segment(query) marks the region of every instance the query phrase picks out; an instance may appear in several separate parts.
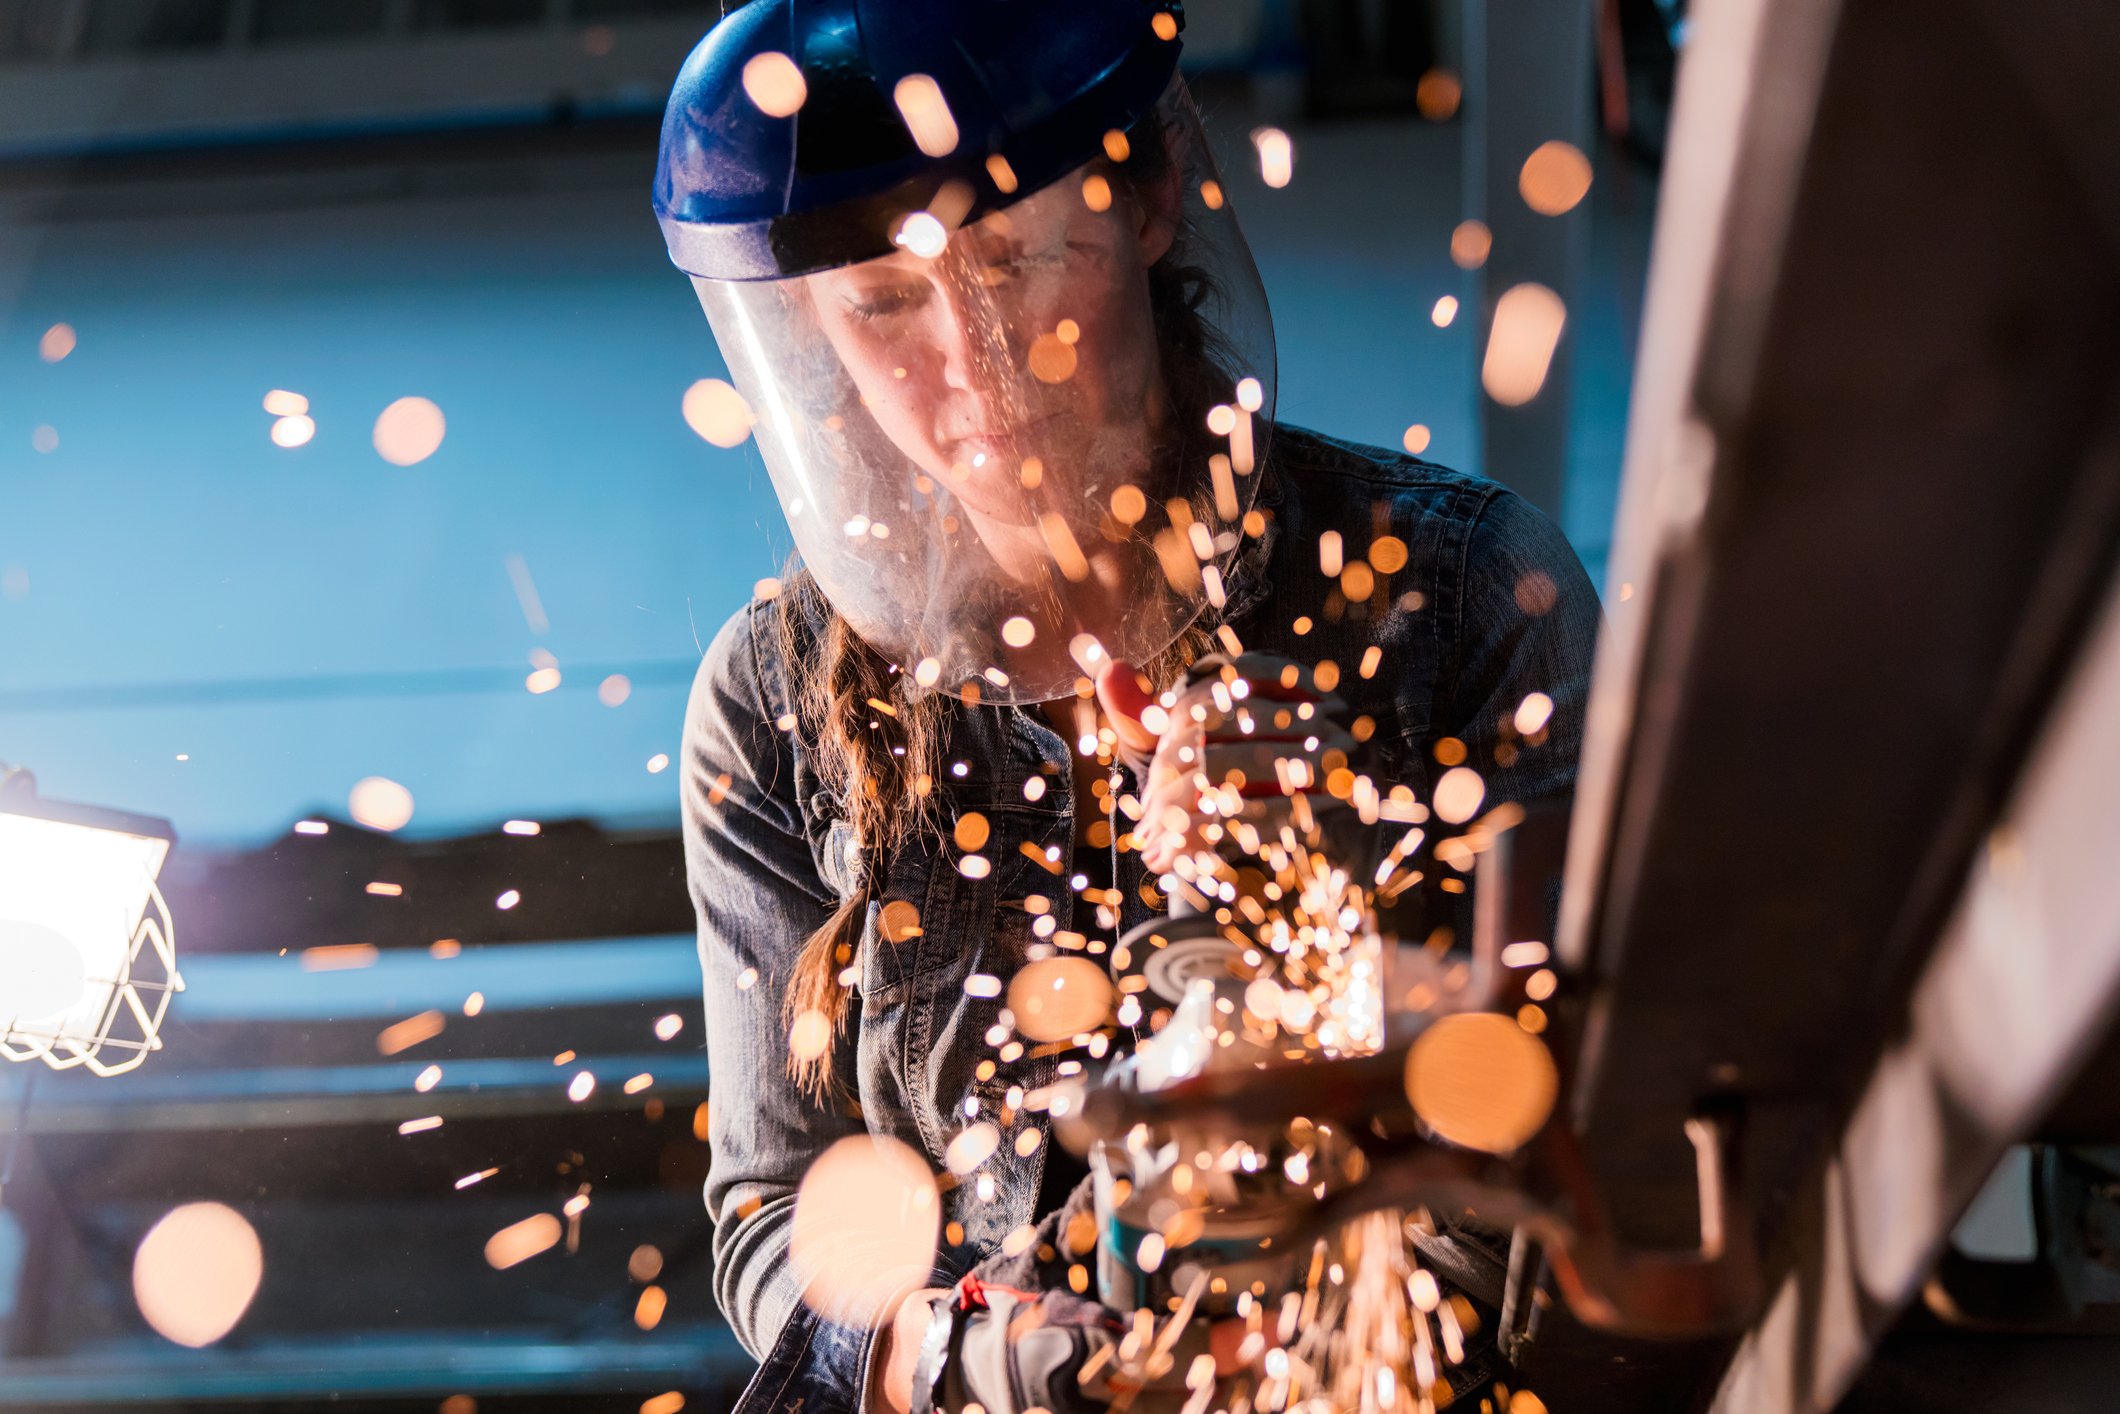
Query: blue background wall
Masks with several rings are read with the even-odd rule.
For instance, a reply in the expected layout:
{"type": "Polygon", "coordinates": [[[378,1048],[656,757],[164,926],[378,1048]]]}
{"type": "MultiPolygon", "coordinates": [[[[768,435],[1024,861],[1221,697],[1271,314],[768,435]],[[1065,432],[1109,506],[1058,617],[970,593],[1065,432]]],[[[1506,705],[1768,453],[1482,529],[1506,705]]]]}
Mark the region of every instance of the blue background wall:
{"type": "MultiPolygon", "coordinates": [[[[645,764],[676,747],[690,662],[755,580],[777,570],[788,541],[753,448],[711,448],[680,419],[683,389],[724,370],[688,287],[667,263],[646,204],[646,150],[634,156],[462,167],[404,182],[415,194],[242,179],[139,181],[61,215],[18,200],[0,234],[0,757],[35,768],[47,794],[168,815],[191,844],[252,843],[315,811],[343,815],[349,787],[370,773],[402,780],[417,798],[414,832],[447,833],[515,816],[670,817],[676,779],[645,764]],[[369,440],[379,410],[407,393],[434,399],[449,421],[440,452],[411,469],[384,463],[369,440]],[[260,400],[273,387],[306,394],[319,430],[307,447],[276,448],[260,400]],[[512,554],[529,566],[551,624],[544,636],[528,628],[505,567],[512,554]],[[557,656],[564,686],[539,696],[522,685],[534,648],[557,656]],[[78,349],[56,365],[39,360],[38,338],[59,320],[78,329],[78,349]],[[600,706],[595,685],[610,670],[635,679],[624,706],[600,706]],[[59,432],[56,451],[33,449],[41,425],[59,432]]],[[[1456,132],[1408,122],[1297,128],[1296,181],[1274,192],[1240,159],[1230,182],[1276,307],[1285,419],[1389,446],[1415,421],[1433,429],[1430,458],[1476,469],[1472,321],[1437,330],[1428,315],[1438,295],[1472,291],[1446,254],[1457,211],[1456,132]]],[[[1651,193],[1643,177],[1602,167],[1587,209],[1589,270],[1575,300],[1578,393],[1566,529],[1600,572],[1617,472],[1651,193]]],[[[1246,113],[1209,114],[1248,160],[1246,113]]]]}

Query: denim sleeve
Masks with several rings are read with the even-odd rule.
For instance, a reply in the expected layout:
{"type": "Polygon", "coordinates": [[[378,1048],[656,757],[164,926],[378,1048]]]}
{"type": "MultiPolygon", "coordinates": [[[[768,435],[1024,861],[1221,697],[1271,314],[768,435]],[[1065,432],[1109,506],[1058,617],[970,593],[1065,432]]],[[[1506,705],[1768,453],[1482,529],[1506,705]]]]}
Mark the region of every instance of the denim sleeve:
{"type": "Polygon", "coordinates": [[[1546,515],[1512,492],[1498,489],[1481,507],[1466,537],[1446,710],[1438,726],[1466,744],[1468,762],[1486,778],[1489,800],[1527,801],[1572,790],[1581,740],[1592,656],[1601,621],[1597,595],[1572,547],[1546,515]],[[1554,705],[1542,739],[1522,740],[1510,725],[1527,695],[1545,693],[1554,705]]]}
{"type": "MultiPolygon", "coordinates": [[[[862,1131],[859,1121],[809,1099],[789,1077],[782,999],[799,945],[830,915],[829,888],[819,880],[799,811],[791,736],[774,725],[786,706],[779,678],[762,679],[757,636],[772,630],[762,606],[753,603],[733,617],[715,638],[695,679],[684,732],[681,801],[689,887],[697,918],[711,1087],[706,1204],[713,1220],[714,1293],[741,1344],[762,1362],[791,1331],[813,1358],[848,1341],[815,1341],[788,1256],[795,1196],[808,1163],[833,1140],[862,1131]]],[[[849,1351],[855,1368],[805,1373],[852,1386],[866,1341],[849,1351]]]]}

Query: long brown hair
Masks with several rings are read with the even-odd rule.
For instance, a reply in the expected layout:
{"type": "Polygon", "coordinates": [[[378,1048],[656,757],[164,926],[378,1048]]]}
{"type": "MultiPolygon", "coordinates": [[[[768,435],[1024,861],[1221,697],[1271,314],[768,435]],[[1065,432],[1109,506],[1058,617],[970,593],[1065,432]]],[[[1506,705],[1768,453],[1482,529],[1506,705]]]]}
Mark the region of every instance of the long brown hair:
{"type": "MultiPolygon", "coordinates": [[[[891,858],[922,829],[937,829],[935,793],[941,746],[956,701],[921,689],[864,641],[830,603],[810,572],[791,561],[779,602],[778,626],[782,659],[790,672],[798,732],[812,754],[816,774],[844,803],[858,848],[853,887],[798,952],[783,999],[786,1023],[813,1012],[827,1020],[834,1044],[809,1057],[791,1054],[790,1073],[802,1090],[822,1101],[831,1089],[835,1044],[844,1031],[849,987],[840,978],[857,956],[870,908],[891,858]]],[[[1199,428],[1204,411],[1228,386],[1219,340],[1200,310],[1216,290],[1210,275],[1187,261],[1188,234],[1181,221],[1176,241],[1148,271],[1149,297],[1159,340],[1163,381],[1180,428],[1199,428]]],[[[1153,112],[1134,128],[1128,162],[1102,163],[1116,193],[1131,201],[1170,178],[1175,161],[1163,120],[1153,112]]],[[[1208,649],[1210,628],[1198,619],[1153,661],[1138,665],[1157,686],[1170,683],[1208,649]]]]}

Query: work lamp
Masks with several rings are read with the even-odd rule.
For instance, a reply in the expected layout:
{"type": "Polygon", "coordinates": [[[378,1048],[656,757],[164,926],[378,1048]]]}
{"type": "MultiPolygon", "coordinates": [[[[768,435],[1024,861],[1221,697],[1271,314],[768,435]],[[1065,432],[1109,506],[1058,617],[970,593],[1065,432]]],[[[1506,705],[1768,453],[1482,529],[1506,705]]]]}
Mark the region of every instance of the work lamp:
{"type": "Polygon", "coordinates": [[[159,1032],[172,993],[180,989],[171,920],[156,879],[175,841],[168,821],[40,798],[29,772],[0,765],[0,1055],[11,1061],[41,1061],[58,1070],[84,1066],[100,1076],[132,1070],[160,1045],[159,1032]]]}

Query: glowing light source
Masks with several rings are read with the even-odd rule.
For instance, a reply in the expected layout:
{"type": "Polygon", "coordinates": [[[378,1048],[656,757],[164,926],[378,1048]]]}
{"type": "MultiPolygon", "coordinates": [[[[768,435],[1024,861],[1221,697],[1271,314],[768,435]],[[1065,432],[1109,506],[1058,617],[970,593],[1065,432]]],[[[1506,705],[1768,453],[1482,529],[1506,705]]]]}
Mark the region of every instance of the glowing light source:
{"type": "Polygon", "coordinates": [[[742,84],[747,96],[767,116],[778,118],[790,117],[800,110],[807,98],[807,85],[800,69],[788,55],[775,51],[765,51],[751,57],[742,69],[742,84]]]}
{"type": "Polygon", "coordinates": [[[720,379],[706,378],[692,383],[683,396],[681,407],[683,418],[696,434],[716,447],[729,448],[738,447],[750,434],[755,419],[749,404],[733,386],[720,379]]]}
{"type": "Polygon", "coordinates": [[[291,449],[305,445],[313,439],[317,427],[313,419],[303,413],[281,417],[275,420],[270,429],[271,440],[278,446],[291,449]]]}
{"type": "Polygon", "coordinates": [[[622,674],[611,674],[601,681],[598,687],[598,699],[602,705],[614,708],[621,705],[629,699],[631,692],[631,684],[629,678],[622,674]]]}
{"type": "Polygon", "coordinates": [[[66,358],[77,347],[77,336],[74,327],[64,322],[55,324],[46,330],[39,341],[39,355],[46,363],[57,363],[66,358]]]}
{"type": "Polygon", "coordinates": [[[171,1342],[194,1348],[209,1346],[226,1336],[244,1316],[262,1281],[263,1250],[253,1225],[233,1209],[217,1202],[183,1204],[169,1212],[148,1231],[135,1253],[132,1285],[137,1306],[150,1326],[171,1342]]]}
{"type": "Polygon", "coordinates": [[[282,389],[273,389],[266,393],[262,401],[263,410],[277,417],[282,417],[305,414],[309,411],[310,403],[305,395],[282,389]]]}
{"type": "Polygon", "coordinates": [[[1439,328],[1448,327],[1454,320],[1458,312],[1459,302],[1455,296],[1446,294],[1437,299],[1431,311],[1432,322],[1439,328]]]}
{"type": "Polygon", "coordinates": [[[1543,285],[1527,282],[1511,287],[1498,299],[1481,374],[1482,384],[1489,396],[1504,406],[1522,406],[1536,396],[1542,387],[1565,323],[1565,308],[1558,294],[1543,285]]]}
{"type": "Polygon", "coordinates": [[[658,753],[650,757],[645,767],[650,774],[658,774],[667,768],[669,764],[669,756],[665,753],[658,753]]]}
{"type": "Polygon", "coordinates": [[[504,833],[516,836],[538,836],[541,832],[540,822],[518,819],[512,819],[505,822],[502,828],[504,833]]]}
{"type": "Polygon", "coordinates": [[[658,1040],[669,1041],[679,1034],[683,1026],[683,1017],[675,1012],[658,1018],[653,1029],[658,1040]]]}
{"type": "Polygon", "coordinates": [[[921,152],[930,157],[943,157],[954,151],[959,141],[959,130],[940,88],[932,77],[922,74],[910,74],[898,81],[893,90],[894,102],[921,152]]]}
{"type": "Polygon", "coordinates": [[[503,911],[512,909],[520,903],[522,896],[519,890],[509,889],[500,894],[495,901],[496,908],[503,911]]]}
{"type": "Polygon", "coordinates": [[[1402,445],[1409,454],[1417,456],[1425,452],[1431,443],[1431,430],[1425,425],[1416,423],[1409,426],[1402,439],[1402,445]]]}
{"type": "Polygon", "coordinates": [[[170,994],[182,986],[175,969],[173,929],[155,882],[174,838],[163,821],[41,801],[27,772],[0,774],[0,1057],[17,1061],[42,1060],[56,1070],[83,1066],[105,1076],[134,1068],[159,1044],[159,1032],[170,994]]]}

